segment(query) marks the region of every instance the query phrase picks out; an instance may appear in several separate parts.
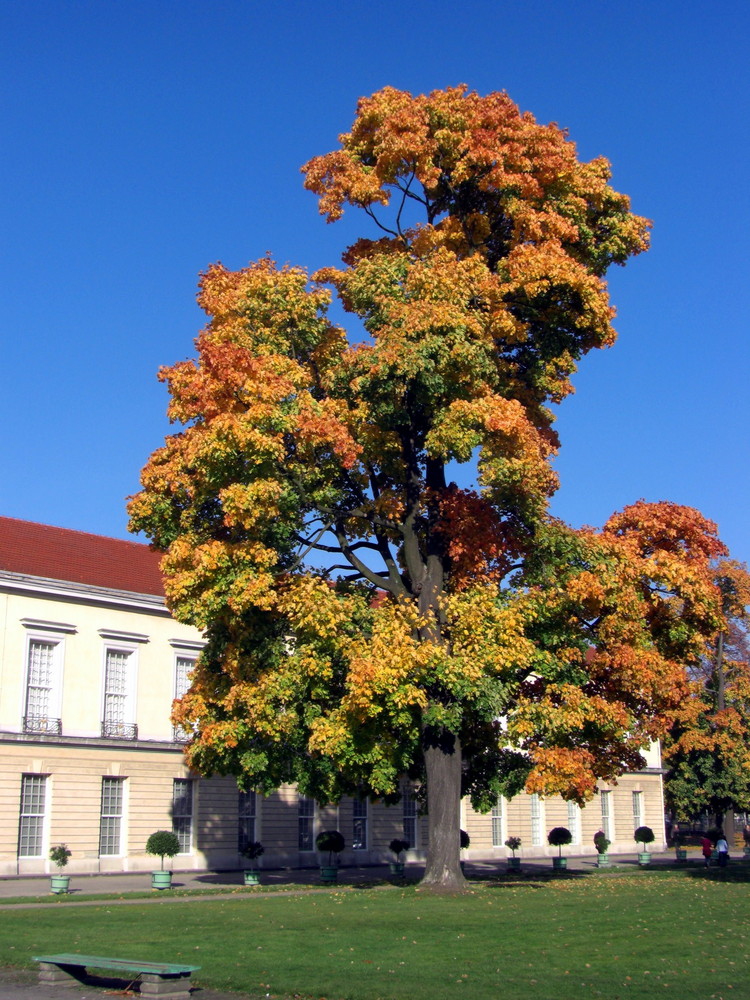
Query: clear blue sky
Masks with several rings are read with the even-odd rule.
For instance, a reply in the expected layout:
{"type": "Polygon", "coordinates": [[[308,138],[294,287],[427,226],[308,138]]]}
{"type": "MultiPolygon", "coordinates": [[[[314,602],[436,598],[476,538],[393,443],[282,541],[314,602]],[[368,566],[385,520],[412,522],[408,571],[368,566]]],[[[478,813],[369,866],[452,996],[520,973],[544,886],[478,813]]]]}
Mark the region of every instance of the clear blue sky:
{"type": "Polygon", "coordinates": [[[539,119],[565,125],[585,160],[603,153],[614,163],[614,187],[631,195],[635,211],[654,220],[653,249],[609,276],[620,338],[613,349],[587,357],[558,421],[563,446],[557,465],[563,483],[552,510],[573,524],[601,524],[611,512],[641,497],[692,504],[715,520],[736,558],[750,560],[748,441],[750,422],[748,307],[750,245],[748,48],[750,7],[746,2],[547,0],[472,2],[252,2],[248,0],[0,0],[0,70],[2,82],[0,161],[0,234],[3,347],[0,371],[0,514],[126,538],[125,496],[137,490],[139,469],[166,433],[166,391],[154,378],[158,367],[189,356],[203,317],[195,304],[196,275],[213,261],[237,268],[271,250],[276,259],[315,268],[334,261],[365,219],[326,227],[298,172],[303,161],[335,147],[337,134],[350,127],[357,98],[388,84],[418,93],[463,82],[482,93],[502,89],[539,119]]]}

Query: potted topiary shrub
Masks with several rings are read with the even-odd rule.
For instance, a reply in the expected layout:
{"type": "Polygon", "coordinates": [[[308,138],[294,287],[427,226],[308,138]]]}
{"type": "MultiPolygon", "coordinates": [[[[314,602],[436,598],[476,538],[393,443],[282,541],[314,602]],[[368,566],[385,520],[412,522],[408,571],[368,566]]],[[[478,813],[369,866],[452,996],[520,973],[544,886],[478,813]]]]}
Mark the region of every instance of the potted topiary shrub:
{"type": "Polygon", "coordinates": [[[61,874],[61,870],[66,866],[71,855],[71,852],[65,844],[58,844],[50,849],[49,856],[50,860],[54,863],[58,870],[57,874],[51,875],[51,892],[57,894],[67,893],[69,890],[70,876],[61,874]]]}
{"type": "Polygon", "coordinates": [[[409,849],[410,844],[406,839],[394,838],[389,842],[389,850],[393,853],[395,860],[389,863],[390,873],[397,877],[403,877],[404,873],[404,853],[409,849]]]}
{"type": "Polygon", "coordinates": [[[150,834],[146,844],[146,851],[149,855],[161,857],[161,870],[152,871],[152,889],[171,889],[172,879],[172,871],[164,869],[164,856],[172,858],[179,853],[180,848],[179,839],[173,831],[160,830],[150,834]]]}
{"type": "Polygon", "coordinates": [[[244,885],[259,885],[259,877],[256,862],[263,855],[264,851],[263,844],[259,841],[254,841],[248,843],[240,853],[249,860],[250,864],[248,868],[244,870],[244,885]]]}
{"type": "Polygon", "coordinates": [[[608,849],[612,842],[607,838],[601,829],[594,836],[594,842],[597,853],[597,867],[608,867],[610,863],[608,856],[608,849]]]}
{"type": "Polygon", "coordinates": [[[653,830],[647,826],[640,826],[634,832],[634,838],[636,842],[642,844],[643,850],[638,853],[638,862],[639,866],[644,867],[649,866],[651,859],[651,855],[647,849],[647,845],[651,843],[656,839],[653,830]]]}
{"type": "Polygon", "coordinates": [[[567,865],[567,858],[562,856],[561,851],[562,846],[569,845],[572,841],[572,835],[570,830],[564,827],[556,827],[549,831],[547,839],[550,846],[558,846],[558,857],[553,858],[553,869],[559,870],[566,869],[567,865]]]}
{"type": "Polygon", "coordinates": [[[338,830],[326,830],[318,833],[315,841],[317,850],[328,855],[327,864],[321,863],[320,870],[321,881],[325,883],[332,883],[337,881],[338,873],[338,855],[344,850],[345,844],[343,835],[338,830]],[[336,861],[332,860],[336,854],[336,861]]]}
{"type": "Polygon", "coordinates": [[[522,841],[520,837],[514,836],[506,838],[505,845],[506,847],[511,850],[512,854],[510,858],[507,859],[508,870],[520,870],[520,865],[521,859],[515,856],[515,851],[520,848],[522,841]]]}

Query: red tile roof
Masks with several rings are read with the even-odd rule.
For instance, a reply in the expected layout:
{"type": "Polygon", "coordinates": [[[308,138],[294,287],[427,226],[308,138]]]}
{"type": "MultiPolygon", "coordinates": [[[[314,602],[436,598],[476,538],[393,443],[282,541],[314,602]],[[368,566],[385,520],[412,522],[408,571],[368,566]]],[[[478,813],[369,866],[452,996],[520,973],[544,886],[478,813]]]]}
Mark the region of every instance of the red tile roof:
{"type": "Polygon", "coordinates": [[[117,539],[0,516],[0,569],[21,574],[144,594],[163,596],[164,590],[159,566],[160,554],[141,543],[117,539]]]}

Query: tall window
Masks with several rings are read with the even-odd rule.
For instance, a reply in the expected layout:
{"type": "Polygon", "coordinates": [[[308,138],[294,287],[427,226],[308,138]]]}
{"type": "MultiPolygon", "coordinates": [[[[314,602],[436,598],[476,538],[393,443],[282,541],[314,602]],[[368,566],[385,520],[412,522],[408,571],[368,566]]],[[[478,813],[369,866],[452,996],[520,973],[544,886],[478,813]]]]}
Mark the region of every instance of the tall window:
{"type": "Polygon", "coordinates": [[[238,852],[242,853],[247,846],[256,840],[256,792],[238,790],[238,852]]]}
{"type": "Polygon", "coordinates": [[[572,801],[567,801],[567,816],[568,828],[572,835],[572,844],[580,844],[581,840],[581,813],[579,805],[572,801]]]}
{"type": "Polygon", "coordinates": [[[634,830],[643,825],[643,795],[642,791],[632,791],[632,803],[634,830]]]}
{"type": "Polygon", "coordinates": [[[613,830],[611,812],[611,791],[600,791],[602,826],[602,831],[607,839],[613,840],[613,830]]]}
{"type": "Polygon", "coordinates": [[[55,694],[57,685],[61,642],[36,639],[30,639],[28,646],[27,681],[24,722],[23,727],[25,732],[61,733],[61,726],[55,694]]]}
{"type": "Polygon", "coordinates": [[[492,843],[492,847],[500,847],[504,845],[503,828],[503,798],[499,796],[491,811],[492,843]]]}
{"type": "Polygon", "coordinates": [[[410,847],[414,848],[418,846],[418,815],[417,804],[413,788],[410,783],[406,782],[402,787],[403,838],[409,843],[410,847]]]}
{"type": "Polygon", "coordinates": [[[102,735],[108,737],[131,739],[137,738],[137,727],[133,724],[131,714],[131,690],[134,652],[130,650],[107,648],[105,664],[105,678],[104,709],[102,735]]]}
{"type": "Polygon", "coordinates": [[[368,839],[367,832],[368,822],[368,803],[367,799],[353,799],[353,806],[352,848],[355,850],[366,850],[368,839]]]}
{"type": "Polygon", "coordinates": [[[173,832],[177,835],[180,845],[179,854],[191,854],[192,846],[193,806],[193,782],[188,779],[173,779],[173,805],[172,822],[173,832]]]}
{"type": "MultiPolygon", "coordinates": [[[[192,672],[195,668],[196,660],[194,656],[180,654],[175,657],[175,691],[174,695],[175,699],[180,699],[186,694],[190,686],[192,672]]],[[[184,742],[190,738],[191,733],[180,726],[173,726],[173,738],[177,741],[184,742]]]]}
{"type": "Polygon", "coordinates": [[[315,803],[314,799],[301,795],[298,796],[298,849],[301,851],[310,851],[314,850],[314,829],[315,803]]]}
{"type": "Polygon", "coordinates": [[[18,857],[41,857],[43,853],[44,823],[46,800],[47,775],[22,775],[21,788],[18,857]]]}
{"type": "Polygon", "coordinates": [[[106,777],[102,778],[99,856],[116,856],[122,853],[121,836],[123,813],[123,801],[124,779],[120,778],[106,777]]]}
{"type": "Polygon", "coordinates": [[[542,830],[541,801],[539,796],[536,792],[531,795],[531,837],[533,846],[542,846],[542,830]]]}

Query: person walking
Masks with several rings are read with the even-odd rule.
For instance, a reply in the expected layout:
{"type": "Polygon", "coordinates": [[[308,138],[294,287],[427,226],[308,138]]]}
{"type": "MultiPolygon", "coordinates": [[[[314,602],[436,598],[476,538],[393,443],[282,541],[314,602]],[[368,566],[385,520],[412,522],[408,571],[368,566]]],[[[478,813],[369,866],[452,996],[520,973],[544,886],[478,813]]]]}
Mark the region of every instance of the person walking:
{"type": "Polygon", "coordinates": [[[713,848],[711,841],[704,833],[701,839],[701,848],[704,859],[704,867],[709,868],[710,860],[713,848]]]}
{"type": "Polygon", "coordinates": [[[716,844],[718,867],[726,867],[729,859],[728,843],[722,830],[720,832],[716,844]]]}

